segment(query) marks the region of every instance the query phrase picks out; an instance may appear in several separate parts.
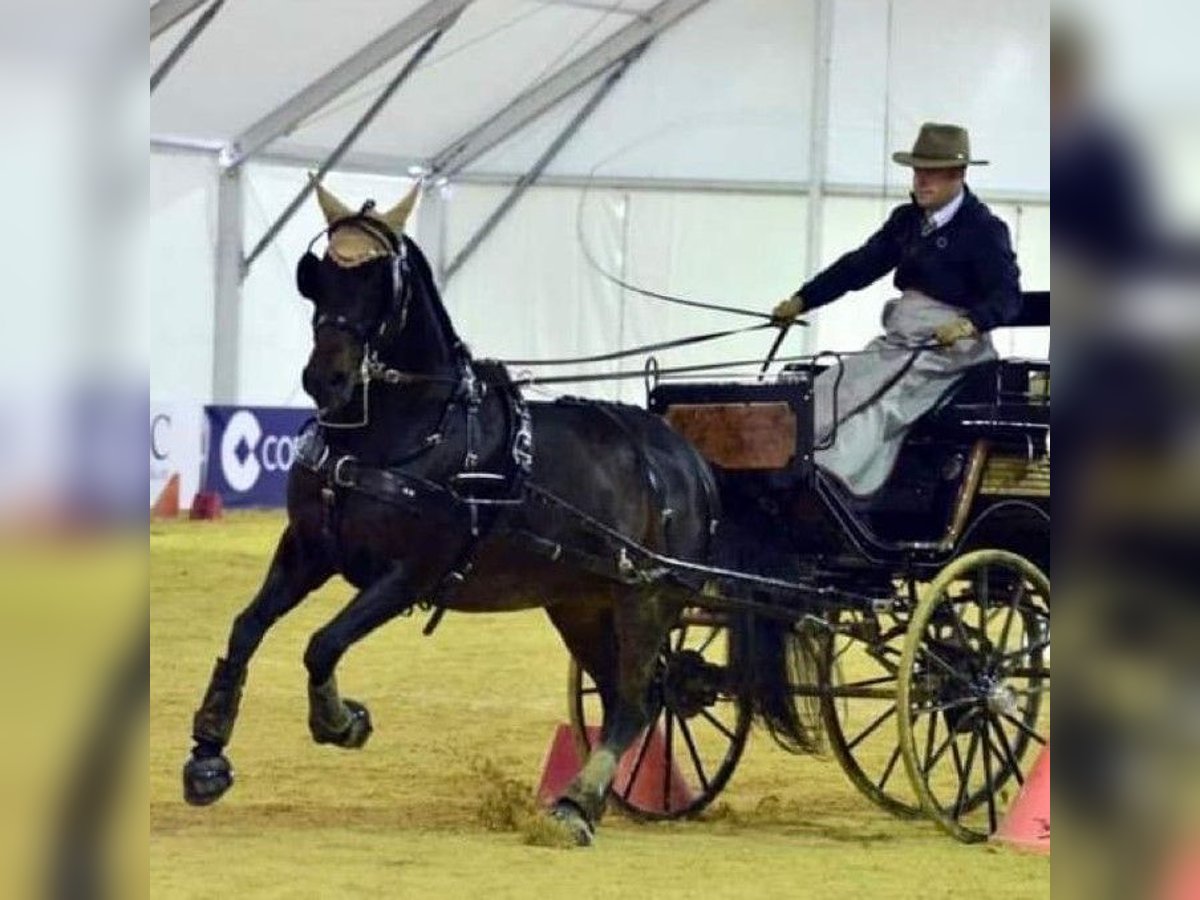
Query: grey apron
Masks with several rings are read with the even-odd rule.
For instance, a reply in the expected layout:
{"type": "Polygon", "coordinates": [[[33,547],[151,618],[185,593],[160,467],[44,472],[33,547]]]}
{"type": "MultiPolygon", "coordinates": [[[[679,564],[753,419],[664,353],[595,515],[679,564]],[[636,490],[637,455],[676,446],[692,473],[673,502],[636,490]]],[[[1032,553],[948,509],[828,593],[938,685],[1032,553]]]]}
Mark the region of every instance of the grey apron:
{"type": "Polygon", "coordinates": [[[885,334],[874,339],[861,353],[845,356],[840,367],[834,364],[815,380],[814,390],[816,446],[820,447],[832,441],[832,445],[815,453],[815,463],[841,480],[852,493],[861,496],[872,494],[884,484],[893,467],[908,428],[932,407],[969,367],[998,358],[988,334],[965,339],[947,347],[914,351],[912,347],[932,341],[935,328],[963,315],[962,310],[940,302],[911,289],[886,304],[881,318],[885,334]],[[836,382],[836,425],[834,429],[834,390],[836,382]]]}

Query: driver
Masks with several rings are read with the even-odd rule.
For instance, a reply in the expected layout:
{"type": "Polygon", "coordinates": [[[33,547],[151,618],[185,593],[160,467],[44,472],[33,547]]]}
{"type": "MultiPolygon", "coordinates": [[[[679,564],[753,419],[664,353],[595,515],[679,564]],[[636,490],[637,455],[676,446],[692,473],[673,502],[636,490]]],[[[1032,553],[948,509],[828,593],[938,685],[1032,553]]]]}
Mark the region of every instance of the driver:
{"type": "Polygon", "coordinates": [[[895,269],[894,286],[902,293],[885,304],[882,317],[883,335],[874,339],[861,353],[848,355],[819,375],[814,385],[816,464],[839,478],[854,495],[867,496],[883,485],[891,470],[906,430],[938,401],[969,367],[997,358],[988,331],[1014,321],[1021,309],[1019,272],[1007,227],[965,184],[966,167],[988,163],[971,158],[968,131],[957,125],[925,123],[911,151],[893,153],[893,161],[913,169],[911,201],[894,209],[884,225],[859,248],[847,253],[776,306],[772,315],[777,325],[789,325],[800,313],[815,310],[854,290],[861,290],[895,269]]]}

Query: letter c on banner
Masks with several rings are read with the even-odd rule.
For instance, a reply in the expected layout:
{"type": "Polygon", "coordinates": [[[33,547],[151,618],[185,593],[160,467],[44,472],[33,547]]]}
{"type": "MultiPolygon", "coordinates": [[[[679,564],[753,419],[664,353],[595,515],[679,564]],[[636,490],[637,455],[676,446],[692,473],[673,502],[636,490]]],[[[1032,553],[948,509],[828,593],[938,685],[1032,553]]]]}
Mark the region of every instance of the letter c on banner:
{"type": "Polygon", "coordinates": [[[167,459],[169,455],[169,451],[162,448],[160,444],[160,428],[164,427],[169,430],[172,424],[171,416],[161,413],[156,415],[152,418],[150,432],[150,447],[153,458],[160,461],[167,459]]]}

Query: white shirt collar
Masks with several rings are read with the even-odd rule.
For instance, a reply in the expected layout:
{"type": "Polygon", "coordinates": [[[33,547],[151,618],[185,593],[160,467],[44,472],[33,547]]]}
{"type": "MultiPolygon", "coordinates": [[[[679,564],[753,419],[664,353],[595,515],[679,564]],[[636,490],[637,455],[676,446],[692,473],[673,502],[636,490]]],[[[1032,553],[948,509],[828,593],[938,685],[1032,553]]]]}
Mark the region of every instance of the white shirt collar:
{"type": "Polygon", "coordinates": [[[936,228],[941,228],[950,222],[961,206],[965,197],[966,192],[965,189],[960,191],[956,197],[950,201],[941,208],[930,215],[936,228]]]}

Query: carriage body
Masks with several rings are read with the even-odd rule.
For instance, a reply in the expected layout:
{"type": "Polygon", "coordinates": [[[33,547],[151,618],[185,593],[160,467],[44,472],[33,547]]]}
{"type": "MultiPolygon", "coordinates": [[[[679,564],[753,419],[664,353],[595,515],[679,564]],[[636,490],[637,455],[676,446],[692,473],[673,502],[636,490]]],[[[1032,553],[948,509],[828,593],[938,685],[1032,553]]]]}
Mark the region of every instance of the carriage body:
{"type": "MultiPolygon", "coordinates": [[[[813,382],[829,358],[813,364],[789,367],[772,381],[716,382],[663,381],[649,388],[647,405],[698,448],[717,476],[721,499],[717,564],[724,568],[793,582],[802,589],[772,595],[747,582],[744,598],[768,603],[792,618],[797,640],[808,643],[818,662],[791,685],[796,704],[820,724],[829,749],[860,792],[897,816],[930,815],[959,839],[976,840],[996,830],[997,799],[1030,765],[1048,721],[1050,517],[1050,365],[1046,360],[1000,359],[971,369],[908,433],[886,484],[870,498],[856,498],[813,462],[813,382]],[[993,755],[986,772],[973,777],[966,751],[982,726],[983,756],[993,755]],[[996,660],[1008,653],[1021,686],[1016,690],[996,660]],[[938,672],[929,657],[949,657],[956,672],[938,672]],[[1007,616],[987,609],[1015,591],[1007,616]],[[961,715],[936,708],[968,709],[973,701],[982,712],[961,715]],[[964,624],[981,602],[978,624],[964,624]],[[1009,649],[1010,632],[1017,635],[1019,653],[1009,649]],[[951,775],[937,774],[954,759],[951,775]]],[[[687,635],[700,631],[708,645],[735,614],[703,602],[685,612],[674,646],[665,648],[662,663],[663,693],[670,698],[677,670],[708,675],[706,698],[730,703],[725,753],[715,779],[707,778],[691,804],[631,802],[631,779],[615,794],[619,805],[639,816],[668,817],[698,812],[716,795],[736,766],[751,718],[741,707],[731,657],[708,660],[702,671],[697,654],[684,651],[687,635]]],[[[1024,325],[1049,324],[1048,295],[1030,295],[1024,325]]],[[[581,729],[585,718],[577,670],[571,714],[581,729]]],[[[690,711],[675,710],[681,724],[690,711]]]]}

